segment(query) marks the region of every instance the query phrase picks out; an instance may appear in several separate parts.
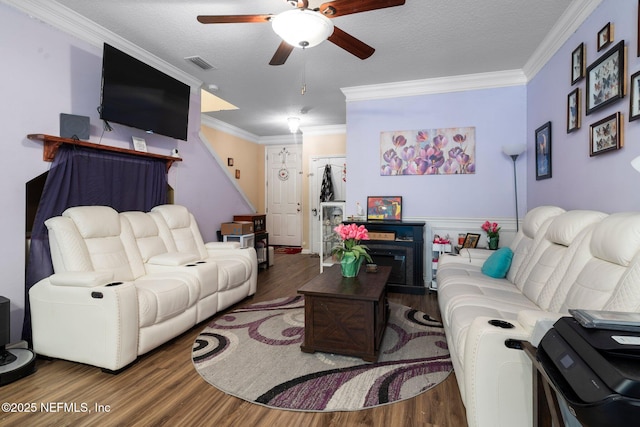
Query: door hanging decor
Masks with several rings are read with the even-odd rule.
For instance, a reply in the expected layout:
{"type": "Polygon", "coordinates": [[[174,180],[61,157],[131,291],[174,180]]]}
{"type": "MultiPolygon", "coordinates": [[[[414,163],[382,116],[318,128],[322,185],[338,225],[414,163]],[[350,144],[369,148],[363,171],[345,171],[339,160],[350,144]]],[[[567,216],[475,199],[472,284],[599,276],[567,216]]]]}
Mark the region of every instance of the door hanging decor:
{"type": "Polygon", "coordinates": [[[280,156],[281,160],[281,164],[282,164],[278,175],[280,180],[283,181],[287,181],[289,177],[289,171],[286,164],[287,158],[291,153],[288,151],[286,147],[285,147],[277,154],[280,156]]]}

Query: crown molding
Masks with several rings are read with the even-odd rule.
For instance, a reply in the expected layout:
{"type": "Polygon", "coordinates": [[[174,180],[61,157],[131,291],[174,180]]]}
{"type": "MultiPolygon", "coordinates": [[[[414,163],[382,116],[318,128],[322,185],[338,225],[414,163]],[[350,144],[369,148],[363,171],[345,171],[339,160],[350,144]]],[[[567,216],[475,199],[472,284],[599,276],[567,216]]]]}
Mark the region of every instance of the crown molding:
{"type": "Polygon", "coordinates": [[[259,143],[260,137],[254,134],[234,126],[205,114],[201,114],[201,125],[203,125],[237,137],[254,143],[259,143]]]}
{"type": "Polygon", "coordinates": [[[301,127],[301,130],[305,136],[318,136],[325,135],[346,134],[346,124],[340,124],[338,125],[312,126],[307,126],[301,127]]]}
{"type": "Polygon", "coordinates": [[[299,134],[294,134],[280,135],[260,137],[259,140],[259,144],[264,145],[289,145],[302,143],[302,134],[298,133],[299,134]]]}
{"type": "Polygon", "coordinates": [[[371,85],[349,87],[340,89],[345,94],[347,102],[356,101],[378,99],[395,98],[400,97],[454,92],[523,85],[528,82],[522,70],[508,70],[495,72],[426,79],[371,85]]]}
{"type": "Polygon", "coordinates": [[[301,142],[301,136],[291,134],[271,136],[258,136],[256,135],[205,114],[201,114],[201,125],[209,127],[256,144],[265,145],[270,145],[293,144],[301,142]]]}
{"type": "Polygon", "coordinates": [[[3,2],[26,14],[66,33],[101,49],[105,42],[133,56],[190,86],[192,92],[199,91],[203,83],[202,81],[144,50],[132,43],[66,7],[56,2],[49,2],[34,0],[0,0],[3,2]]]}
{"type": "Polygon", "coordinates": [[[523,71],[527,78],[527,80],[531,80],[559,50],[564,44],[579,28],[584,22],[602,2],[604,0],[585,0],[572,2],[530,58],[523,67],[523,71]]]}
{"type": "Polygon", "coordinates": [[[348,87],[340,89],[345,94],[347,102],[354,101],[381,99],[462,91],[504,87],[522,85],[526,84],[534,77],[602,2],[604,0],[586,0],[572,2],[521,70],[512,70],[418,80],[371,85],[348,87]]]}

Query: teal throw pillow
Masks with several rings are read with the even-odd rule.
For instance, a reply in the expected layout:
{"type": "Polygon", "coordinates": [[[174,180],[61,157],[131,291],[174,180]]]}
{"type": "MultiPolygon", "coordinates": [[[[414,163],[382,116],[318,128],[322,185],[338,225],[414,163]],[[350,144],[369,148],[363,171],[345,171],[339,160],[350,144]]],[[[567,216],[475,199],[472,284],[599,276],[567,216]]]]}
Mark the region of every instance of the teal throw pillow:
{"type": "Polygon", "coordinates": [[[506,275],[510,267],[513,255],[512,250],[508,247],[504,247],[495,251],[484,263],[481,270],[483,274],[495,278],[504,278],[506,275]]]}

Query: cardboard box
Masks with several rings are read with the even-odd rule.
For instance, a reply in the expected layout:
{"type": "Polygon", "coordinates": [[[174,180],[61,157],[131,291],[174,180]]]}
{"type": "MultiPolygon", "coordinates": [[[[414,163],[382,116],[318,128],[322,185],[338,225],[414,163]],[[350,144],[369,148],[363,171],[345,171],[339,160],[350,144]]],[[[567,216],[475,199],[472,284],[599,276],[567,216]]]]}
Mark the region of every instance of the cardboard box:
{"type": "Polygon", "coordinates": [[[221,223],[221,235],[243,235],[250,234],[254,232],[253,222],[249,221],[235,221],[237,222],[221,223]]]}
{"type": "Polygon", "coordinates": [[[234,222],[245,221],[249,221],[253,222],[254,230],[255,233],[262,232],[266,230],[266,214],[250,214],[248,215],[234,215],[233,220],[234,222]]]}

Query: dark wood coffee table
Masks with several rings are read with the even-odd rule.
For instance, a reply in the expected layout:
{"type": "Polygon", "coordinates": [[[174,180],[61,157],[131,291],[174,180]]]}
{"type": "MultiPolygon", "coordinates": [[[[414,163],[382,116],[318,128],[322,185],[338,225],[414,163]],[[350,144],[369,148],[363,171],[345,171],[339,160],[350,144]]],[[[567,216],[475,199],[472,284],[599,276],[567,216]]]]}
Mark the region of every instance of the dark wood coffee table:
{"type": "Polygon", "coordinates": [[[386,285],[392,269],[388,266],[379,266],[376,273],[366,273],[364,266],[356,278],[342,278],[340,265],[333,265],[307,283],[297,291],[305,296],[305,335],[301,350],[310,353],[318,351],[360,357],[366,361],[376,362],[378,353],[388,318],[388,306],[386,296],[386,285]]]}

